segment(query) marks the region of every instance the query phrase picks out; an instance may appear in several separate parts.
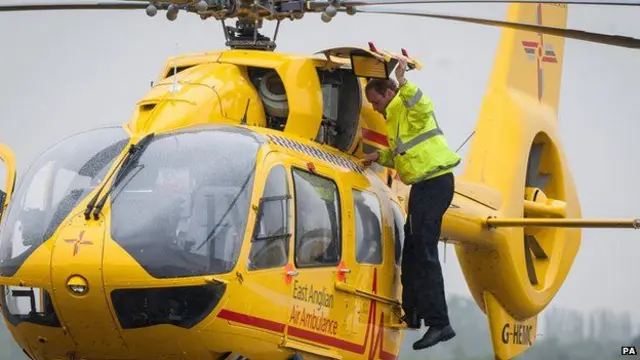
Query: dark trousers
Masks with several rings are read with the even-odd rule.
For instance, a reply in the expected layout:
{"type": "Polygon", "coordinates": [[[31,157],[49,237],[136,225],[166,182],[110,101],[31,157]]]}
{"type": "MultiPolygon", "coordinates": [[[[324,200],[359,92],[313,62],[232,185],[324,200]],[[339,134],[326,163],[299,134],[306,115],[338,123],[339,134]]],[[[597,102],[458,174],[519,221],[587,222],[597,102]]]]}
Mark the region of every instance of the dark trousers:
{"type": "Polygon", "coordinates": [[[449,324],[448,311],[445,297],[443,276],[438,254],[438,246],[443,216],[453,199],[454,185],[454,177],[451,172],[437,177],[414,184],[410,191],[408,217],[404,227],[405,235],[401,268],[401,279],[403,287],[402,303],[405,313],[410,314],[417,313],[424,321],[425,325],[437,327],[449,324]]]}

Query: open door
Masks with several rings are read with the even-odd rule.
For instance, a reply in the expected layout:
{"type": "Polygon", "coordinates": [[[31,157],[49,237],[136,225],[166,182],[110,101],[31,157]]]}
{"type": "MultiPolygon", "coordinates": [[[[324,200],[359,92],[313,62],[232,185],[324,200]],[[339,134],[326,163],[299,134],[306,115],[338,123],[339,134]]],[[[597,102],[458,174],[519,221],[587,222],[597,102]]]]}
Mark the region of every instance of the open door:
{"type": "Polygon", "coordinates": [[[8,205],[15,186],[15,179],[16,175],[15,164],[15,158],[11,149],[4,144],[0,144],[0,221],[1,221],[8,205]]]}
{"type": "MultiPolygon", "coordinates": [[[[387,51],[378,49],[371,43],[369,43],[369,49],[362,47],[340,47],[324,49],[315,54],[324,54],[328,61],[336,62],[336,59],[341,60],[350,59],[352,70],[356,76],[367,78],[379,78],[388,79],[391,72],[397,64],[397,60],[393,59],[393,54],[387,51]]],[[[409,56],[406,50],[402,49],[402,54],[409,59],[408,66],[410,70],[415,69],[421,70],[423,64],[415,59],[409,56]]]]}

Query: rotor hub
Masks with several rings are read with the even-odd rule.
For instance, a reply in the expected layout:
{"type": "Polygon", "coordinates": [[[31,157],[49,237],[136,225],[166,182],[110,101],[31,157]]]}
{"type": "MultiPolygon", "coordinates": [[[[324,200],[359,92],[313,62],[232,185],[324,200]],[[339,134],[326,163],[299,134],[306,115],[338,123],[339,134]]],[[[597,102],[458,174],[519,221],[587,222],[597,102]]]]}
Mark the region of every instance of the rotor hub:
{"type": "Polygon", "coordinates": [[[547,199],[548,199],[546,195],[540,188],[534,187],[527,187],[525,190],[525,200],[541,203],[546,203],[547,199]]]}
{"type": "Polygon", "coordinates": [[[248,49],[273,51],[276,47],[276,43],[268,37],[261,34],[259,30],[262,24],[262,20],[255,21],[255,20],[242,19],[236,22],[236,27],[223,25],[226,42],[225,45],[233,49],[248,49]]]}

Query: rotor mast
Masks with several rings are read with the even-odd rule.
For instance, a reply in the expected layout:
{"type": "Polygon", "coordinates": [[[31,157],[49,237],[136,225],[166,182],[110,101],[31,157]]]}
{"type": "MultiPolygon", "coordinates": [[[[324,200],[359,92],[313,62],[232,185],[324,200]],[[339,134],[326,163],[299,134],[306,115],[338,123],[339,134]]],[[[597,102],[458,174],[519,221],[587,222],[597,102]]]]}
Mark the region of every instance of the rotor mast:
{"type": "Polygon", "coordinates": [[[225,45],[233,49],[240,49],[263,50],[272,51],[277,47],[275,42],[280,24],[280,20],[278,20],[273,38],[273,40],[259,32],[259,30],[262,26],[263,20],[241,19],[237,19],[235,27],[226,25],[224,20],[221,20],[224,34],[226,40],[225,45]]]}

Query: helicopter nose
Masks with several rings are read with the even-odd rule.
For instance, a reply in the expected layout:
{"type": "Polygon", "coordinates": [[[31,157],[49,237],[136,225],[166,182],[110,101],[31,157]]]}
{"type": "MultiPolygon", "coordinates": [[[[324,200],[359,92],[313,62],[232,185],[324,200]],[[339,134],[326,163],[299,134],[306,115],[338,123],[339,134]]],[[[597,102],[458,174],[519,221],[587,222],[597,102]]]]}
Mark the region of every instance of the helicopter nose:
{"type": "Polygon", "coordinates": [[[52,250],[51,274],[52,280],[52,296],[56,304],[61,319],[66,329],[77,345],[76,358],[88,357],[95,358],[126,358],[126,348],[112,316],[106,299],[102,277],[102,263],[105,229],[102,221],[94,221],[86,222],[81,212],[73,218],[60,229],[52,250]]]}

